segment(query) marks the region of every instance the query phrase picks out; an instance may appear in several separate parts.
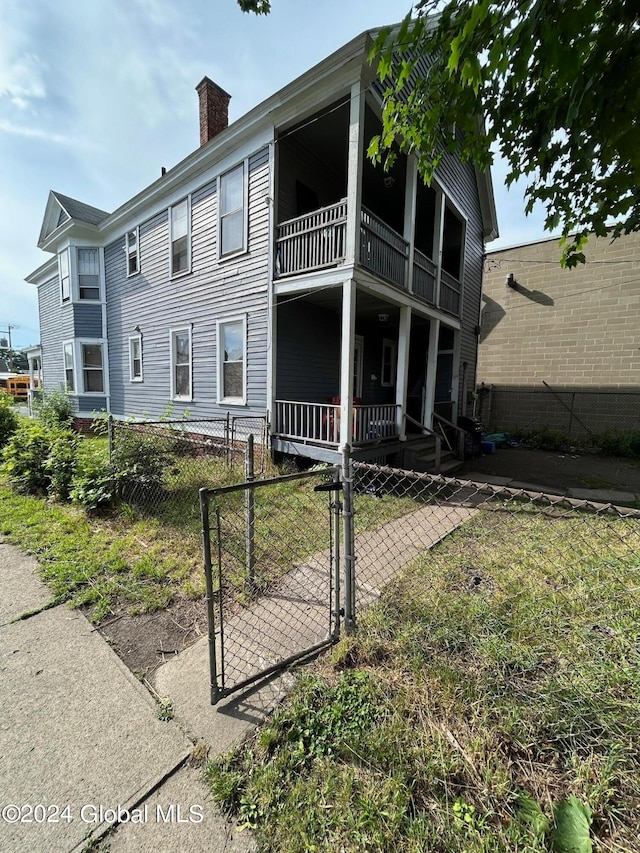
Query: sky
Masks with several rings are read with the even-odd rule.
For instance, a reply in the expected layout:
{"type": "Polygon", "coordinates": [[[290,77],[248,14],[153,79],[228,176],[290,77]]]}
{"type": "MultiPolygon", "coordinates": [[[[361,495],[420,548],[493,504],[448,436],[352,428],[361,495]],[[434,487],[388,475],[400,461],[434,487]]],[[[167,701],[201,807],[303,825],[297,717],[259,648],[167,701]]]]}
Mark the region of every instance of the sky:
{"type": "MultiPolygon", "coordinates": [[[[234,0],[0,0],[0,339],[10,324],[14,348],[39,343],[37,290],[23,279],[50,257],[36,246],[50,188],[110,212],[158,178],[161,167],[171,168],[200,145],[196,85],[206,74],[232,95],[229,111],[230,123],[366,29],[401,20],[410,8],[410,0],[274,0],[272,14],[261,17],[242,13],[234,0]]],[[[491,248],[542,238],[542,215],[525,218],[521,189],[504,189],[504,166],[498,161],[492,170],[501,238],[491,248]]]]}

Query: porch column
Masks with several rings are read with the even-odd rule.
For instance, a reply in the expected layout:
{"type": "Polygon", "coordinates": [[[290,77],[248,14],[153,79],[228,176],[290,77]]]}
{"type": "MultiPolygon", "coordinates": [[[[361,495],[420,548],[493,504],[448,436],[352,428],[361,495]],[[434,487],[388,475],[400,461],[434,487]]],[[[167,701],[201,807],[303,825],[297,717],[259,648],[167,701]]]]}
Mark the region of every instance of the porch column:
{"type": "Polygon", "coordinates": [[[340,396],[341,400],[340,417],[340,449],[352,445],[353,437],[354,357],[355,326],[356,310],[356,284],[354,279],[350,279],[343,283],[342,326],[340,372],[340,396]]]}
{"type": "Polygon", "coordinates": [[[351,87],[347,184],[347,207],[346,254],[346,262],[355,265],[359,262],[361,202],[362,188],[362,174],[364,154],[363,142],[364,128],[365,102],[360,81],[351,87]]]}
{"type": "Polygon", "coordinates": [[[406,278],[408,291],[412,292],[413,288],[414,252],[415,245],[414,238],[417,201],[417,183],[418,179],[417,162],[415,155],[410,155],[407,159],[407,167],[405,193],[404,227],[403,236],[409,245],[407,278],[406,278]]]}
{"type": "Polygon", "coordinates": [[[433,423],[433,415],[435,396],[436,377],[440,320],[434,318],[430,319],[429,340],[426,379],[424,417],[424,421],[425,425],[431,428],[433,423]]]}
{"type": "Polygon", "coordinates": [[[400,440],[406,440],[406,423],[405,419],[408,381],[409,353],[412,310],[410,306],[401,306],[400,313],[398,339],[396,385],[396,394],[397,416],[398,420],[397,424],[400,440]]]}
{"type": "Polygon", "coordinates": [[[436,306],[440,308],[440,289],[443,251],[444,220],[445,210],[445,200],[442,191],[438,190],[436,194],[436,199],[434,215],[434,248],[433,259],[436,263],[436,273],[435,292],[434,297],[436,306]]]}

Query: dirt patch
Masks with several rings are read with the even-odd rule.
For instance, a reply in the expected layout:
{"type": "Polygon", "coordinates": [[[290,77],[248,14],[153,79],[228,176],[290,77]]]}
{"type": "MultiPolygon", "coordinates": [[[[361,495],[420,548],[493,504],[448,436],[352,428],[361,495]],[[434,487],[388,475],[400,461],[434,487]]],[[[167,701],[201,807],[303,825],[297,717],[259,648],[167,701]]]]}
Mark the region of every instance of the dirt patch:
{"type": "Polygon", "coordinates": [[[207,624],[206,603],[204,599],[198,600],[180,600],[171,604],[168,608],[151,613],[132,616],[124,611],[108,618],[98,627],[98,631],[113,648],[129,669],[139,676],[149,678],[155,669],[207,634],[207,624]]]}
{"type": "Polygon", "coordinates": [[[541,485],[553,493],[563,493],[570,488],[615,490],[640,493],[640,462],[635,460],[543,451],[517,447],[499,448],[496,453],[467,461],[456,476],[463,477],[478,474],[493,477],[503,477],[530,484],[541,485]]]}

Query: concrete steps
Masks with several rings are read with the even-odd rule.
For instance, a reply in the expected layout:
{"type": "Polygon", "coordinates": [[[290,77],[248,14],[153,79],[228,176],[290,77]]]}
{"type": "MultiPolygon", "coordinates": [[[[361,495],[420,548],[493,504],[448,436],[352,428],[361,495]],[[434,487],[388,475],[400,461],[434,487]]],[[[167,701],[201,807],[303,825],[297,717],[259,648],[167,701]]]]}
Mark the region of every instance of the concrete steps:
{"type": "Polygon", "coordinates": [[[462,460],[458,459],[446,446],[441,447],[440,464],[439,469],[436,463],[435,437],[431,436],[420,436],[413,439],[409,439],[403,449],[401,464],[403,468],[423,473],[431,473],[450,474],[462,466],[462,460]]]}

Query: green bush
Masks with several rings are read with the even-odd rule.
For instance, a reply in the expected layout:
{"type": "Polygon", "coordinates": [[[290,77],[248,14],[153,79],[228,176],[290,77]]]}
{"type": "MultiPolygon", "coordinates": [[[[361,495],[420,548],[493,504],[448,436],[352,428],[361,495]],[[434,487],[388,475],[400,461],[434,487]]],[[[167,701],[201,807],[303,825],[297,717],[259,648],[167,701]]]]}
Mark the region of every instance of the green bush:
{"type": "Polygon", "coordinates": [[[47,492],[51,481],[51,474],[46,464],[51,449],[56,437],[55,432],[41,422],[35,421],[28,421],[21,424],[13,434],[3,451],[4,464],[2,468],[18,491],[30,494],[43,494],[47,492]]]}
{"type": "Polygon", "coordinates": [[[594,442],[599,453],[605,456],[609,456],[640,459],[640,430],[634,430],[623,432],[609,430],[594,436],[594,442]]]}
{"type": "Polygon", "coordinates": [[[49,495],[59,501],[64,502],[69,499],[71,486],[77,468],[78,451],[80,439],[78,435],[66,429],[58,428],[51,430],[51,441],[49,453],[44,464],[45,471],[49,474],[49,482],[47,488],[49,495]]]}
{"type": "Polygon", "coordinates": [[[112,453],[112,466],[119,496],[126,500],[132,500],[154,496],[160,496],[163,490],[163,477],[173,462],[167,442],[155,435],[149,435],[135,429],[118,433],[112,453]]]}
{"type": "Polygon", "coordinates": [[[114,490],[110,464],[108,457],[103,448],[92,446],[91,442],[84,442],[78,455],[75,474],[71,485],[70,496],[72,501],[80,505],[88,512],[106,508],[111,504],[114,498],[114,490]]]}
{"type": "Polygon", "coordinates": [[[10,395],[5,392],[0,390],[0,450],[4,447],[18,427],[18,417],[14,411],[13,400],[10,395]]]}
{"type": "Polygon", "coordinates": [[[33,407],[38,417],[42,423],[49,427],[62,427],[70,425],[74,416],[70,396],[65,392],[55,390],[51,391],[47,391],[43,389],[42,393],[34,398],[33,407]]]}

